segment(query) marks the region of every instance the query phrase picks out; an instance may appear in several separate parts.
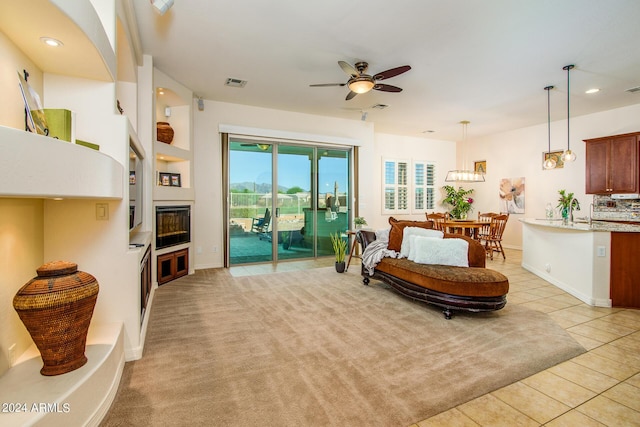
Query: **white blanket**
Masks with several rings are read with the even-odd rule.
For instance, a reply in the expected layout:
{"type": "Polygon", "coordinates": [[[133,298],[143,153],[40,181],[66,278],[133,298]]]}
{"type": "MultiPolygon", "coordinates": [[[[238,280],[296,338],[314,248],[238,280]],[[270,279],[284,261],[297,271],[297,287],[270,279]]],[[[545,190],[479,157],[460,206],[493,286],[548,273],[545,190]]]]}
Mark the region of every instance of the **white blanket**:
{"type": "Polygon", "coordinates": [[[380,240],[375,240],[367,245],[362,256],[362,265],[372,277],[374,273],[374,269],[381,259],[385,257],[397,258],[399,254],[393,250],[388,250],[388,241],[380,240]]]}

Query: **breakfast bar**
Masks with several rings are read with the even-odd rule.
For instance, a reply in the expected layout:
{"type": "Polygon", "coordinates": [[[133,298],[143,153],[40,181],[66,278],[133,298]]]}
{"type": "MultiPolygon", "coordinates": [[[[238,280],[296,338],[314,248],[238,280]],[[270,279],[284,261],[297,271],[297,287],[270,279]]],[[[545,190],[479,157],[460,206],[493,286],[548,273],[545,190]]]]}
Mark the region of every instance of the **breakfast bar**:
{"type": "Polygon", "coordinates": [[[606,221],[584,221],[565,224],[560,220],[533,219],[525,218],[519,220],[523,225],[523,246],[522,267],[569,293],[587,304],[594,306],[609,307],[613,306],[640,307],[640,285],[628,254],[640,243],[640,225],[606,221]]]}

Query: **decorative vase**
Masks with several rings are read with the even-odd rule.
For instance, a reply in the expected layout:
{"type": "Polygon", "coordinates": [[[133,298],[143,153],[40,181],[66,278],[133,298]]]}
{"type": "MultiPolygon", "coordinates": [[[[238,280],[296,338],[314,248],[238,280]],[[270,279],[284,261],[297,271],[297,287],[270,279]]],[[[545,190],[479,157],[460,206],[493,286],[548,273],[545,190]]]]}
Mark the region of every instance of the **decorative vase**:
{"type": "Polygon", "coordinates": [[[87,334],[99,290],[98,282],[92,275],[78,270],[75,262],[57,261],[45,264],[36,270],[38,275],[27,283],[18,291],[13,300],[13,305],[40,352],[44,365],[40,372],[42,375],[49,376],[63,374],[79,368],[88,362],[85,353],[87,334]]]}
{"type": "Polygon", "coordinates": [[[164,143],[171,144],[174,136],[174,131],[168,122],[157,122],[157,140],[164,143]]]}
{"type": "Polygon", "coordinates": [[[467,213],[461,213],[460,215],[460,219],[462,220],[466,220],[467,218],[467,213]]]}
{"type": "Polygon", "coordinates": [[[346,265],[344,261],[342,262],[335,262],[335,268],[338,273],[343,273],[345,270],[346,265]]]}
{"type": "Polygon", "coordinates": [[[562,220],[563,224],[568,224],[569,220],[569,208],[567,207],[563,207],[561,210],[562,220]]]}

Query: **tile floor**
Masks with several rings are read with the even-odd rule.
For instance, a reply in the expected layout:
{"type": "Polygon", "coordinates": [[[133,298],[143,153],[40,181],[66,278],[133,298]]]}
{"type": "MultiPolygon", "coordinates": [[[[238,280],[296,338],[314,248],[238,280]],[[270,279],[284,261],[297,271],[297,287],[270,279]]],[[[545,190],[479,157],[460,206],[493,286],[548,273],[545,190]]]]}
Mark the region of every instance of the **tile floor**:
{"type": "Polygon", "coordinates": [[[487,261],[487,267],[501,272],[509,278],[510,286],[507,304],[520,304],[546,313],[573,336],[588,352],[575,358],[413,425],[412,427],[449,426],[546,426],[554,427],[569,426],[640,426],[640,310],[592,307],[522,268],[521,263],[521,251],[506,249],[506,261],[499,255],[487,261]]]}
{"type": "MultiPolygon", "coordinates": [[[[588,352],[544,371],[410,426],[415,427],[446,426],[548,426],[552,427],[627,426],[640,426],[640,310],[591,307],[522,268],[520,251],[506,249],[506,262],[499,255],[492,260],[487,259],[487,267],[502,272],[511,280],[508,304],[520,304],[547,313],[586,348],[588,352]]],[[[301,269],[333,265],[333,258],[325,258],[317,261],[284,262],[275,267],[271,265],[252,265],[232,268],[231,273],[235,276],[301,269]]],[[[359,272],[359,262],[353,259],[349,272],[359,272]]]]}

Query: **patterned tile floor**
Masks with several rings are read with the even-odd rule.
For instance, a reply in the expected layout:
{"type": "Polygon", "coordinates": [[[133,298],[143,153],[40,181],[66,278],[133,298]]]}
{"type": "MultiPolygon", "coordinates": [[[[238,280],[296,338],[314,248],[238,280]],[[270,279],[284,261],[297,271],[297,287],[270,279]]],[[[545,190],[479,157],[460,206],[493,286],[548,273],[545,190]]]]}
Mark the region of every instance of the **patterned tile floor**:
{"type": "MultiPolygon", "coordinates": [[[[506,261],[499,255],[492,260],[487,259],[487,267],[502,272],[510,279],[509,304],[520,304],[547,313],[589,351],[575,358],[413,425],[410,427],[451,426],[548,426],[552,427],[627,426],[640,426],[640,310],[593,307],[586,304],[522,268],[520,251],[506,249],[506,261]]],[[[231,273],[236,276],[328,266],[333,265],[333,258],[324,258],[314,261],[284,262],[277,265],[252,265],[231,268],[231,273]]],[[[359,272],[358,259],[351,262],[350,272],[359,272]]]]}

